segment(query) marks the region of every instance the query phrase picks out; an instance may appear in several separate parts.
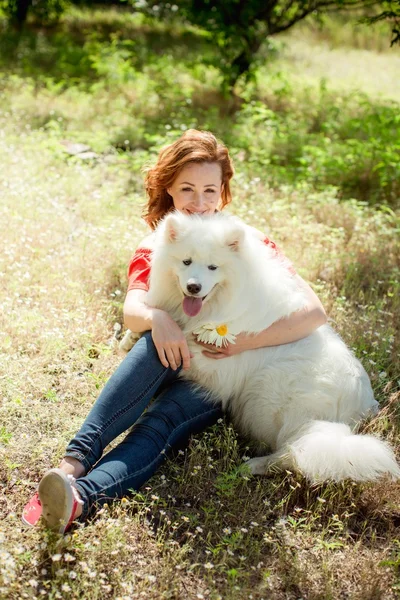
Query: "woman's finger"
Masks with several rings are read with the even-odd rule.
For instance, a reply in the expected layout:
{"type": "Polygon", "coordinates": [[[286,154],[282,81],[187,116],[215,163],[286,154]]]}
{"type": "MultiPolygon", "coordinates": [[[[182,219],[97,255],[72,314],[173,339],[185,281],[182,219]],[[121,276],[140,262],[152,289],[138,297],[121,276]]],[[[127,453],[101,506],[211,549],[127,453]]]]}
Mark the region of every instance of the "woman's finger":
{"type": "Polygon", "coordinates": [[[213,359],[217,359],[227,358],[227,355],[221,352],[209,352],[205,350],[201,353],[205,356],[213,359]]]}
{"type": "Polygon", "coordinates": [[[178,367],[174,354],[171,348],[169,347],[168,347],[164,349],[169,365],[173,370],[176,370],[178,367]]]}
{"type": "Polygon", "coordinates": [[[166,358],[165,353],[163,348],[157,348],[156,346],[157,351],[160,361],[164,367],[168,368],[169,366],[169,364],[166,358]]]}
{"type": "Polygon", "coordinates": [[[184,370],[186,370],[190,368],[190,358],[194,356],[189,352],[189,349],[187,343],[182,343],[180,350],[181,355],[182,359],[182,366],[184,370]]]}
{"type": "Polygon", "coordinates": [[[177,346],[173,345],[172,347],[172,351],[175,359],[175,362],[178,368],[181,365],[182,361],[181,353],[181,349],[179,345],[177,346]]]}

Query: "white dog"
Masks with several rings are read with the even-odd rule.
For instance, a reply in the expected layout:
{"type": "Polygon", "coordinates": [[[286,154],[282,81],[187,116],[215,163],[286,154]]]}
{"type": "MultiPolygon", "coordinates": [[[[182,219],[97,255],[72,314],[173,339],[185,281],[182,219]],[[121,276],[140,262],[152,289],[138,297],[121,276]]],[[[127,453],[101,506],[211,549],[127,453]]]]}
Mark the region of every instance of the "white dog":
{"type": "Polygon", "coordinates": [[[157,230],[150,280],[150,287],[146,300],[149,305],[167,311],[185,332],[193,356],[189,371],[181,372],[181,376],[210,390],[210,401],[219,402],[229,411],[236,426],[240,431],[273,450],[271,455],[254,458],[247,463],[253,474],[264,474],[272,466],[299,470],[312,481],[352,479],[357,480],[372,480],[385,473],[399,478],[400,471],[389,445],[373,436],[353,434],[351,429],[366,415],[377,412],[378,407],[366,371],[337,334],[326,324],[305,339],[289,344],[246,351],[222,360],[213,360],[202,355],[202,347],[193,342],[193,331],[203,340],[214,340],[218,346],[241,332],[257,333],[302,307],[304,299],[296,280],[274,251],[255,236],[251,229],[234,217],[220,214],[209,217],[187,216],[175,213],[166,217],[157,230]]]}

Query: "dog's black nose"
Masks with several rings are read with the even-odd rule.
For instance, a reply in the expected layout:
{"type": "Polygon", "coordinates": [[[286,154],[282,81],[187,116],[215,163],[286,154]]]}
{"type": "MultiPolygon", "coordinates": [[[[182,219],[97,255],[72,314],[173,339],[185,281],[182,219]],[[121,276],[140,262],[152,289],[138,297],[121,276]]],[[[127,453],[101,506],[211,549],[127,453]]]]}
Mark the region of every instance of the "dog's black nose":
{"type": "Polygon", "coordinates": [[[200,292],[202,287],[201,284],[194,282],[190,282],[190,279],[189,282],[187,284],[187,289],[189,293],[193,294],[197,294],[200,292]]]}

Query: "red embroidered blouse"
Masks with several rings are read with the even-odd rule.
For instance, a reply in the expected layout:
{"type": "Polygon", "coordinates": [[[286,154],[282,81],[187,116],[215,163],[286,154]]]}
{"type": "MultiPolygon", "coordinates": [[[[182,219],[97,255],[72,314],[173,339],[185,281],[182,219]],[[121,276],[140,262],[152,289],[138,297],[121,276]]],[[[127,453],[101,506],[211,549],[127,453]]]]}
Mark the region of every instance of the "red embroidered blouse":
{"type": "MultiPolygon", "coordinates": [[[[140,247],[136,251],[131,259],[128,269],[128,286],[127,291],[134,289],[140,289],[145,291],[149,291],[149,279],[151,267],[151,258],[152,250],[148,248],[140,247]]],[[[292,274],[296,274],[296,272],[292,265],[273,241],[266,237],[265,236],[264,243],[269,246],[275,251],[275,255],[283,260],[284,263],[292,274]]]]}

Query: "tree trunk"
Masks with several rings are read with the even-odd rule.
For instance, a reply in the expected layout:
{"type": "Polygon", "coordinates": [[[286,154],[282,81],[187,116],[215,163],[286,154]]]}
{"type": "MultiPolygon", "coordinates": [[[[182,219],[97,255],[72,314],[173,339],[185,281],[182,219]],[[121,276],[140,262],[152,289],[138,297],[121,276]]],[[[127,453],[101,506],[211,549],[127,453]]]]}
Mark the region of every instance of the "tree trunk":
{"type": "Polygon", "coordinates": [[[259,39],[246,40],[246,46],[238,56],[234,60],[231,65],[230,73],[225,77],[228,89],[231,93],[239,77],[249,71],[255,55],[260,47],[264,37],[259,39]]]}
{"type": "Polygon", "coordinates": [[[30,7],[32,3],[32,0],[16,0],[16,8],[14,18],[15,24],[16,22],[17,27],[21,28],[26,21],[28,12],[30,7]]]}

